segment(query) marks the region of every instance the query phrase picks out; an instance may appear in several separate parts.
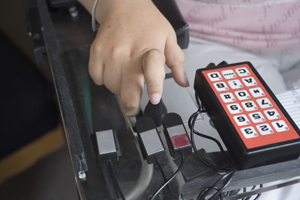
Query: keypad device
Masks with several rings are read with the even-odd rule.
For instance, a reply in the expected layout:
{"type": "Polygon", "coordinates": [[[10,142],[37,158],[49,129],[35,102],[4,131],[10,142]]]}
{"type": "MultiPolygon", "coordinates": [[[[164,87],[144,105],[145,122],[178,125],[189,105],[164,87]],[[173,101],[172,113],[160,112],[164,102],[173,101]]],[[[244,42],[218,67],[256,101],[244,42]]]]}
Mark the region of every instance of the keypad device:
{"type": "MultiPolygon", "coordinates": [[[[238,158],[241,168],[246,168],[261,165],[252,160],[254,155],[260,156],[264,150],[271,152],[273,148],[275,152],[278,151],[278,146],[282,145],[282,150],[284,150],[283,146],[289,144],[295,150],[290,154],[299,154],[300,150],[299,139],[299,130],[283,108],[272,92],[254,68],[251,63],[246,62],[223,66],[206,68],[197,70],[194,87],[203,104],[216,127],[229,151],[242,151],[246,152],[242,161],[238,158]]],[[[270,160],[269,164],[275,161],[270,160]]],[[[234,152],[237,157],[239,154],[234,152]]]]}

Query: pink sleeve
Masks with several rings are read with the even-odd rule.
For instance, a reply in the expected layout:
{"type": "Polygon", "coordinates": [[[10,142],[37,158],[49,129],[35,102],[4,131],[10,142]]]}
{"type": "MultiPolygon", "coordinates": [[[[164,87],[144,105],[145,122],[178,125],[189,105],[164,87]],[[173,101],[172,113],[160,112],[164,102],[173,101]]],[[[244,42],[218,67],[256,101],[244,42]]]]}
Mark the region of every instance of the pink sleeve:
{"type": "Polygon", "coordinates": [[[218,3],[218,0],[211,1],[210,3],[192,0],[176,0],[181,11],[184,17],[189,24],[190,28],[190,35],[197,37],[222,43],[247,50],[258,52],[280,52],[289,51],[300,48],[300,0],[289,1],[274,3],[268,3],[261,0],[240,0],[240,3],[233,3],[232,0],[227,0],[225,5],[224,1],[219,1],[223,3],[218,3]]]}

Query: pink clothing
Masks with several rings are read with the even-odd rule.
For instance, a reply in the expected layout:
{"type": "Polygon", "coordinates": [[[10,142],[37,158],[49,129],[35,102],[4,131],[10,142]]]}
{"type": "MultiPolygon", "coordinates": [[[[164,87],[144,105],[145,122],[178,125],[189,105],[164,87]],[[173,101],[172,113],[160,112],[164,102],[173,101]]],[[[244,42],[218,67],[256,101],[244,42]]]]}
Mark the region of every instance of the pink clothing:
{"type": "Polygon", "coordinates": [[[222,43],[255,52],[283,52],[295,50],[300,48],[300,0],[214,0],[176,0],[177,4],[190,28],[190,35],[201,38],[222,43]]]}

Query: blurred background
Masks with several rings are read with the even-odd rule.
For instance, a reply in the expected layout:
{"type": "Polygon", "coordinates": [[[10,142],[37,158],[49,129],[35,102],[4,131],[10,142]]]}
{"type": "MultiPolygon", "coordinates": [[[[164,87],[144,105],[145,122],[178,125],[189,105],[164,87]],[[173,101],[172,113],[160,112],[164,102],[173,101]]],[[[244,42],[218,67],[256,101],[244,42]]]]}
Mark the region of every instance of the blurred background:
{"type": "Polygon", "coordinates": [[[49,65],[41,68],[37,67],[31,38],[28,33],[23,0],[6,1],[2,0],[0,3],[0,199],[11,200],[46,200],[59,199],[70,200],[78,199],[73,170],[71,164],[68,149],[66,143],[55,94],[55,91],[49,65]]]}

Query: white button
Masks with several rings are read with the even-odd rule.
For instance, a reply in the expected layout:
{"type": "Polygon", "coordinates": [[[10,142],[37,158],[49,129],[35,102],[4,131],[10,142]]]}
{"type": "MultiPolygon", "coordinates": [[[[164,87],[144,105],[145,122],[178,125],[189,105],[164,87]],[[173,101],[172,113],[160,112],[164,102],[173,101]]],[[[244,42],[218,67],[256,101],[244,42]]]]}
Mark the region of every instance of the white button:
{"type": "Polygon", "coordinates": [[[225,89],[225,91],[229,89],[226,83],[224,82],[218,82],[213,84],[217,91],[224,91],[225,89]]]}
{"type": "Polygon", "coordinates": [[[222,78],[219,72],[211,72],[213,73],[209,73],[207,74],[211,81],[217,81],[222,80],[222,78]]]}
{"type": "Polygon", "coordinates": [[[253,77],[249,77],[245,78],[242,78],[243,83],[247,86],[253,86],[257,85],[257,83],[253,77]]]}
{"type": "Polygon", "coordinates": [[[235,70],[240,77],[241,75],[241,77],[250,75],[250,73],[246,67],[242,67],[244,68],[238,68],[235,70]]]}
{"type": "Polygon", "coordinates": [[[254,123],[264,122],[266,120],[263,116],[261,112],[256,112],[254,113],[250,113],[249,115],[251,119],[254,123]]]}
{"type": "Polygon", "coordinates": [[[265,96],[265,95],[262,89],[258,87],[257,88],[253,88],[249,89],[250,93],[254,96],[252,97],[258,97],[265,96]]]}
{"type": "Polygon", "coordinates": [[[261,124],[256,126],[259,131],[261,135],[265,135],[274,133],[274,132],[270,125],[266,123],[267,124],[261,124]]]}
{"type": "Polygon", "coordinates": [[[228,82],[228,83],[232,89],[236,89],[241,88],[243,87],[242,83],[238,80],[231,80],[229,81],[228,82]]]}
{"type": "Polygon", "coordinates": [[[250,124],[250,122],[247,117],[246,115],[238,115],[233,117],[237,124],[237,125],[241,126],[250,124]]]}
{"type": "Polygon", "coordinates": [[[233,103],[235,104],[231,104],[227,105],[227,107],[229,111],[231,114],[235,114],[243,112],[243,111],[239,104],[237,103],[233,103]]]}
{"type": "Polygon", "coordinates": [[[225,103],[232,102],[236,101],[236,99],[235,99],[233,94],[231,93],[224,93],[220,95],[222,99],[225,103]]]}
{"type": "Polygon", "coordinates": [[[276,109],[272,109],[268,110],[265,110],[264,112],[268,119],[271,120],[280,118],[280,116],[276,109]]]}
{"type": "Polygon", "coordinates": [[[225,78],[225,79],[229,79],[236,78],[237,77],[233,70],[225,70],[223,71],[222,72],[222,73],[225,78]]]}
{"type": "Polygon", "coordinates": [[[262,99],[258,99],[256,100],[259,105],[261,108],[265,108],[272,107],[273,106],[268,98],[260,98],[262,99]]]}
{"type": "Polygon", "coordinates": [[[250,126],[250,127],[241,128],[241,132],[242,132],[245,138],[250,138],[257,137],[258,135],[255,129],[254,128],[250,126]]]}
{"type": "Polygon", "coordinates": [[[289,130],[289,128],[283,120],[278,121],[272,122],[273,127],[274,127],[277,132],[281,132],[289,130]]]}
{"type": "Polygon", "coordinates": [[[239,100],[243,100],[250,99],[251,98],[247,91],[245,90],[239,90],[241,91],[236,91],[235,94],[238,98],[239,100]]]}
{"type": "Polygon", "coordinates": [[[255,103],[253,102],[255,101],[244,101],[246,102],[242,102],[242,104],[246,111],[253,111],[258,109],[255,103]]]}

